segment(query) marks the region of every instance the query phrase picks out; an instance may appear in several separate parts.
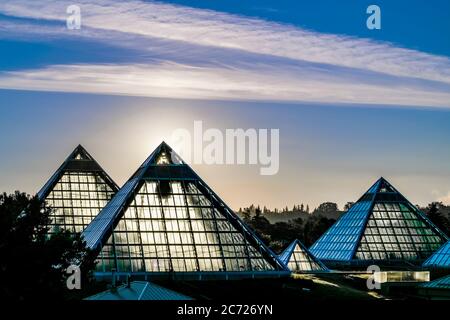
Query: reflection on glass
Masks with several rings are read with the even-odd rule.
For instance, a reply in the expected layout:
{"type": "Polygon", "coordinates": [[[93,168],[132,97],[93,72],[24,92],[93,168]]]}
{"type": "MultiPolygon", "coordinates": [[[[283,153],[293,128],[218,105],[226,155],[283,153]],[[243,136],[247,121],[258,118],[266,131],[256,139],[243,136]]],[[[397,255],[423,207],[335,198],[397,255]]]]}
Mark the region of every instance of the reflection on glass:
{"type": "Polygon", "coordinates": [[[442,240],[439,236],[435,235],[422,219],[415,215],[414,209],[405,204],[391,203],[376,203],[359,247],[356,253],[356,258],[366,260],[403,259],[423,259],[427,257],[438,248],[439,248],[442,240]]]}
{"type": "Polygon", "coordinates": [[[210,193],[204,194],[199,191],[198,182],[184,181],[165,181],[151,180],[143,183],[135,197],[119,222],[107,244],[100,254],[98,267],[99,271],[110,271],[113,266],[110,262],[117,258],[117,267],[119,272],[165,272],[226,271],[261,271],[274,269],[231,223],[215,208],[210,200],[210,193]],[[161,183],[167,184],[171,192],[167,194],[161,195],[161,183]],[[114,257],[113,241],[116,245],[116,254],[114,257]]]}
{"type": "Polygon", "coordinates": [[[429,223],[420,211],[412,205],[386,181],[381,178],[370,190],[314,244],[310,250],[318,259],[343,261],[354,260],[422,260],[428,257],[444,243],[444,236],[429,223]]]}
{"type": "Polygon", "coordinates": [[[74,233],[83,231],[85,228],[114,195],[114,191],[103,179],[98,173],[66,172],[60,179],[45,199],[46,205],[54,209],[50,216],[51,222],[49,233],[53,233],[57,230],[64,229],[74,233]]]}
{"type": "Polygon", "coordinates": [[[426,266],[435,266],[443,268],[449,268],[450,266],[450,241],[449,241],[445,244],[428,259],[424,264],[426,266]]]}
{"type": "Polygon", "coordinates": [[[323,267],[313,260],[309,254],[308,254],[297,244],[295,247],[290,259],[288,263],[288,268],[292,271],[318,271],[323,270],[323,267]]]}

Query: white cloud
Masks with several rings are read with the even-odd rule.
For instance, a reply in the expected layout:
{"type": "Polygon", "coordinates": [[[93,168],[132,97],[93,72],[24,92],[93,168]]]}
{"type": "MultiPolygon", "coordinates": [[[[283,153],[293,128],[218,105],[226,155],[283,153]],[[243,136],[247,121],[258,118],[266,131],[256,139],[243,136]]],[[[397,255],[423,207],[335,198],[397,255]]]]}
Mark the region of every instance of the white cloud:
{"type": "Polygon", "coordinates": [[[133,64],[129,65],[63,65],[51,66],[43,69],[9,72],[0,78],[0,87],[14,89],[14,88],[44,91],[84,92],[144,96],[203,99],[230,99],[293,101],[333,102],[337,101],[345,103],[371,103],[375,101],[382,101],[386,104],[403,105],[425,105],[446,106],[440,101],[449,101],[450,94],[429,92],[421,90],[411,90],[407,96],[404,88],[370,86],[362,83],[348,83],[332,75],[318,77],[314,74],[304,77],[298,77],[295,68],[289,72],[276,70],[273,66],[259,66],[256,70],[209,67],[198,67],[169,63],[148,65],[133,64]]]}
{"type": "MultiPolygon", "coordinates": [[[[81,7],[83,28],[79,33],[70,32],[59,26],[45,24],[40,20],[38,27],[29,24],[34,20],[21,23],[10,21],[0,26],[6,36],[10,33],[23,37],[41,35],[45,37],[79,37],[127,47],[140,52],[139,60],[115,65],[106,64],[86,65],[73,64],[49,66],[38,70],[24,70],[0,74],[0,87],[21,89],[90,92],[171,97],[241,99],[390,104],[420,106],[450,107],[450,59],[443,57],[397,47],[391,44],[345,36],[319,33],[305,30],[292,26],[216,12],[154,2],[98,0],[77,0],[81,7]],[[149,56],[148,61],[141,61],[143,56],[149,56]]],[[[64,21],[66,17],[65,8],[74,1],[43,1],[3,0],[0,4],[0,13],[7,15],[25,18],[64,21]]]]}

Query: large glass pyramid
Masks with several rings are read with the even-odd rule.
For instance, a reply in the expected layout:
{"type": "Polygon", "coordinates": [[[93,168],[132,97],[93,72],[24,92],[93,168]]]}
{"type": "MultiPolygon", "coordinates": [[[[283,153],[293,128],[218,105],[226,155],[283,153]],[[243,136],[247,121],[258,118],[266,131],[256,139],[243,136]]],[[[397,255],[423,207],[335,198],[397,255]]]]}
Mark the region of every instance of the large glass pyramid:
{"type": "Polygon", "coordinates": [[[329,269],[324,265],[310,253],[308,249],[298,240],[294,240],[283,252],[279,257],[282,262],[293,272],[325,272],[329,269]]]}
{"type": "Polygon", "coordinates": [[[380,178],[319,240],[309,249],[321,261],[348,261],[399,260],[405,261],[424,260],[448,240],[445,234],[429,221],[426,216],[405,198],[390,184],[384,178],[380,178]]]}
{"type": "Polygon", "coordinates": [[[425,261],[423,265],[426,267],[443,268],[450,268],[450,241],[449,241],[445,244],[429,258],[425,261]]]}
{"type": "Polygon", "coordinates": [[[99,252],[98,261],[98,272],[111,272],[113,268],[118,272],[220,272],[287,271],[285,267],[272,252],[262,242],[235,214],[168,145],[163,142],[149,157],[86,229],[83,234],[89,247],[99,252]]]}
{"type": "Polygon", "coordinates": [[[82,231],[111,199],[118,190],[117,186],[113,181],[87,151],[79,144],[38,193],[38,198],[54,209],[50,217],[51,221],[49,232],[50,234],[60,229],[64,229],[74,233],[82,231]]]}

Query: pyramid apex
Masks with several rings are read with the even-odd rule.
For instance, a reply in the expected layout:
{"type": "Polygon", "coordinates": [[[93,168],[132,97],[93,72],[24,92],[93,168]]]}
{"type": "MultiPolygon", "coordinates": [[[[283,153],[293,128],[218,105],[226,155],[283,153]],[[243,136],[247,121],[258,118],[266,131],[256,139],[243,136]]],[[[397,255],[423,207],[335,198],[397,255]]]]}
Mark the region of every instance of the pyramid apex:
{"type": "Polygon", "coordinates": [[[81,145],[83,144],[78,144],[75,148],[74,150],[82,149],[83,150],[87,150],[81,145]]]}
{"type": "Polygon", "coordinates": [[[80,144],[78,144],[74,149],[72,153],[76,153],[78,150],[78,152],[80,151],[86,153],[87,153],[87,150],[80,144]]]}
{"type": "Polygon", "coordinates": [[[172,149],[169,145],[168,143],[167,143],[163,140],[160,145],[160,147],[164,147],[162,146],[167,147],[171,149],[172,149]]]}
{"type": "Polygon", "coordinates": [[[387,180],[382,176],[380,176],[375,182],[374,184],[377,184],[381,182],[387,182],[387,180]]]}
{"type": "Polygon", "coordinates": [[[92,157],[87,151],[81,144],[78,144],[69,156],[68,159],[76,159],[78,160],[83,159],[88,160],[92,160],[92,157]]]}
{"type": "Polygon", "coordinates": [[[169,146],[169,144],[163,140],[155,149],[155,151],[164,148],[171,150],[173,149],[169,146]]]}

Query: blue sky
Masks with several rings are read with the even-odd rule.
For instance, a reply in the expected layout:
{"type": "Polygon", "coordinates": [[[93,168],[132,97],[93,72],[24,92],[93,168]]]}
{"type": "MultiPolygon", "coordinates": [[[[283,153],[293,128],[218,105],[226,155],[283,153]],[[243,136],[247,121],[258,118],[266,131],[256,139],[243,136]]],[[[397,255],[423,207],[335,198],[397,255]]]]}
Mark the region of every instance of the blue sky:
{"type": "Polygon", "coordinates": [[[443,0],[433,1],[431,6],[429,1],[421,0],[373,1],[360,0],[356,1],[348,0],[339,1],[331,0],[310,1],[282,0],[277,1],[269,0],[227,0],[201,1],[182,0],[178,1],[165,1],[171,3],[192,6],[199,8],[215,10],[263,18],[269,20],[292,24],[321,32],[344,34],[361,37],[367,37],[380,40],[394,42],[408,48],[415,49],[436,54],[450,55],[450,39],[446,36],[450,26],[450,2],[443,0]],[[370,4],[378,4],[382,10],[382,20],[383,26],[381,30],[375,32],[363,27],[367,17],[363,13],[370,4]]]}
{"type": "Polygon", "coordinates": [[[257,168],[250,166],[197,166],[196,170],[235,208],[254,202],[274,207],[304,202],[314,205],[329,200],[342,204],[355,199],[382,174],[416,203],[425,204],[434,200],[450,201],[450,103],[450,2],[436,0],[431,7],[426,1],[377,1],[382,13],[382,29],[370,31],[365,25],[367,7],[375,1],[242,1],[228,0],[164,1],[76,1],[82,9],[82,30],[65,29],[65,8],[74,1],[4,1],[0,2],[0,132],[4,138],[0,140],[0,190],[11,191],[18,189],[34,193],[76,144],[82,143],[121,185],[159,142],[179,127],[191,128],[194,120],[203,120],[206,126],[221,128],[280,128],[281,173],[272,177],[259,177],[257,168]]]}

